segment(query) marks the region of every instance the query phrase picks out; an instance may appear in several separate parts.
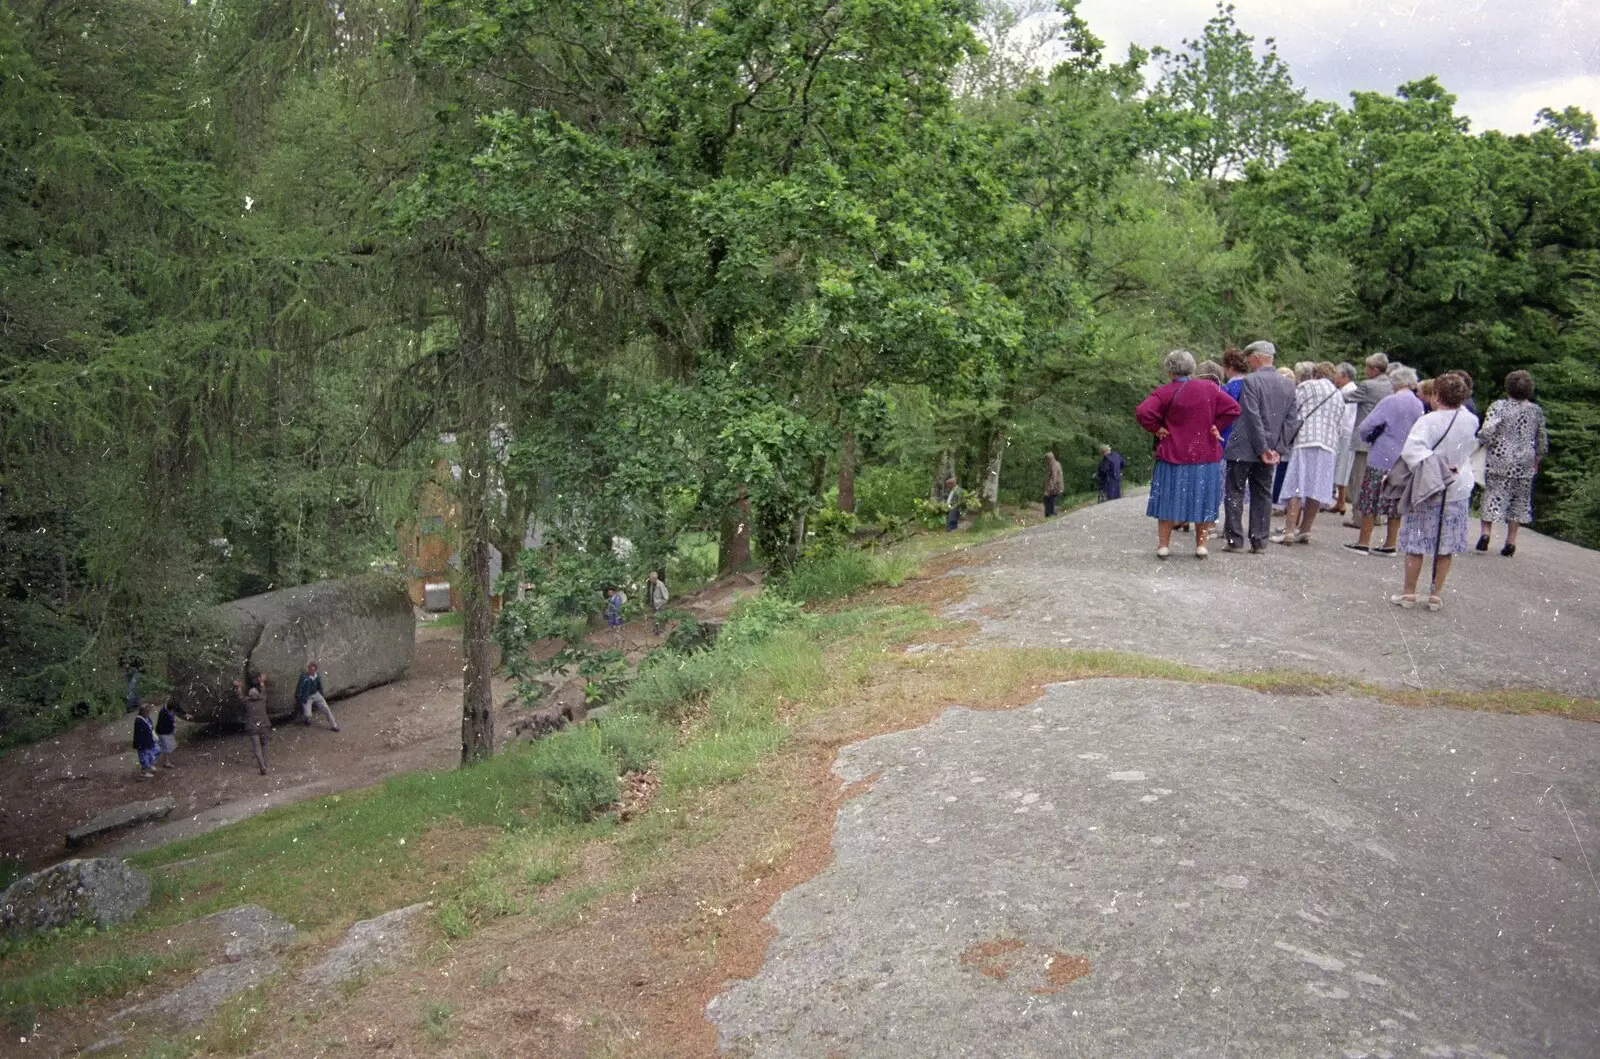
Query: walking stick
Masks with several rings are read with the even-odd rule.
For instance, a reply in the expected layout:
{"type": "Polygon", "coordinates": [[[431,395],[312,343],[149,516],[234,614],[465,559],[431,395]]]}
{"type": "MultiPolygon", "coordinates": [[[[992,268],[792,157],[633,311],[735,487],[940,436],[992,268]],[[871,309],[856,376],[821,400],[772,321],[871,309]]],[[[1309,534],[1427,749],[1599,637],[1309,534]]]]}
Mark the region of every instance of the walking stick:
{"type": "Polygon", "coordinates": [[[1437,594],[1432,590],[1437,586],[1439,559],[1439,553],[1442,542],[1442,527],[1448,490],[1440,493],[1440,509],[1432,566],[1430,585],[1430,595],[1437,594]]]}

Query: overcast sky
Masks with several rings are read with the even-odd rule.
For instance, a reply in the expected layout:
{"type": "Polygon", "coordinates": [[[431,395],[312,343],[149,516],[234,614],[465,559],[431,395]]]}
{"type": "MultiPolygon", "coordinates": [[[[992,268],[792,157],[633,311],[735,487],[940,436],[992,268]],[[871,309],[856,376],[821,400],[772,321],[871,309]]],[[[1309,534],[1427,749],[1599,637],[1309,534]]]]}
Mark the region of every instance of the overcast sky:
{"type": "MultiPolygon", "coordinates": [[[[1530,131],[1539,108],[1573,105],[1600,114],[1600,0],[1235,0],[1237,25],[1260,41],[1273,36],[1296,82],[1312,96],[1348,105],[1352,90],[1393,91],[1399,85],[1434,72],[1458,99],[1458,111],[1471,118],[1474,132],[1493,127],[1509,132],[1530,131]]],[[[1130,42],[1176,48],[1185,37],[1198,38],[1215,9],[1215,0],[1083,0],[1079,10],[1097,36],[1108,42],[1108,57],[1121,58],[1130,42]]]]}

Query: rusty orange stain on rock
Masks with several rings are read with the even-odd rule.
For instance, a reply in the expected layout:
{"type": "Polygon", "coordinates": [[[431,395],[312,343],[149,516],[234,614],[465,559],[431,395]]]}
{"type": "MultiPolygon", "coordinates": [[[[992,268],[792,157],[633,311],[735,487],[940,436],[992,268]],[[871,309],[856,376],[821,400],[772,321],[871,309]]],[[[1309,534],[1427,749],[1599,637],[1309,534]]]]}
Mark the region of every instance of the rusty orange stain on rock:
{"type": "Polygon", "coordinates": [[[1059,992],[1069,984],[1091,973],[1091,963],[1086,956],[1065,954],[1060,952],[1051,952],[1047,954],[1045,971],[1046,986],[1030,990],[1035,995],[1051,995],[1059,992]]]}
{"type": "Polygon", "coordinates": [[[959,961],[961,965],[974,967],[979,973],[998,981],[1006,980],[1011,968],[1011,962],[1008,957],[1026,947],[1022,940],[1011,938],[1002,938],[975,942],[963,951],[959,961]]]}

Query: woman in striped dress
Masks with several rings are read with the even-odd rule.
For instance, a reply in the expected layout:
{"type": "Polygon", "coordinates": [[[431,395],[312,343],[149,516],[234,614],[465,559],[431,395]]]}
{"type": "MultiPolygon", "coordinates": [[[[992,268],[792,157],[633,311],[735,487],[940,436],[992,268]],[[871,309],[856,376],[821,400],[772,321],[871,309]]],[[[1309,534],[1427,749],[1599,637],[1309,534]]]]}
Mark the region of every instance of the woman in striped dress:
{"type": "Polygon", "coordinates": [[[1146,514],[1158,520],[1158,558],[1169,558],[1171,534],[1176,523],[1194,523],[1197,558],[1208,556],[1207,537],[1216,520],[1221,500],[1222,431],[1239,416],[1240,406],[1213,381],[1193,378],[1196,367],[1194,355],[1186,350],[1174,350],[1162,362],[1170,381],[1152,392],[1136,409],[1136,418],[1142,428],[1157,437],[1155,469],[1146,514]]]}

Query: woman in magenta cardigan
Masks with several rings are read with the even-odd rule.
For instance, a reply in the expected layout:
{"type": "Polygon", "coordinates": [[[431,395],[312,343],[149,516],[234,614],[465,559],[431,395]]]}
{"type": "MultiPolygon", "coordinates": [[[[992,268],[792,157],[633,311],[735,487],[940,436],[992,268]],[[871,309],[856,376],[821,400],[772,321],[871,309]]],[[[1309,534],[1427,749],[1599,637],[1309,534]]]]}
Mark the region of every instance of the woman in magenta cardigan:
{"type": "Polygon", "coordinates": [[[1196,361],[1190,352],[1179,349],[1168,354],[1162,364],[1171,381],[1152,392],[1135,410],[1139,426],[1157,437],[1156,460],[1146,514],[1158,520],[1158,559],[1169,558],[1172,529],[1176,523],[1191,522],[1195,525],[1196,558],[1207,557],[1206,539],[1216,520],[1221,501],[1223,447],[1220,434],[1240,415],[1240,405],[1212,381],[1192,379],[1196,361]]]}

